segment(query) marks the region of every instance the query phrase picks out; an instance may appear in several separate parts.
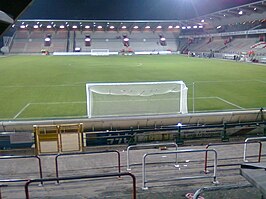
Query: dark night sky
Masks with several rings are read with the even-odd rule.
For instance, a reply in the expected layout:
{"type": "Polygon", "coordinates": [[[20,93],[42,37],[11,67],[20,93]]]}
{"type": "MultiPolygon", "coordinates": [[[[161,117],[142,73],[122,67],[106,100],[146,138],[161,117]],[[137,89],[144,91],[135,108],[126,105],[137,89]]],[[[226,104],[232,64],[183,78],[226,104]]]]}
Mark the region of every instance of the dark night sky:
{"type": "Polygon", "coordinates": [[[35,0],[32,6],[22,15],[21,19],[56,19],[91,20],[173,20],[188,19],[213,12],[232,7],[258,1],[259,0],[35,0]]]}

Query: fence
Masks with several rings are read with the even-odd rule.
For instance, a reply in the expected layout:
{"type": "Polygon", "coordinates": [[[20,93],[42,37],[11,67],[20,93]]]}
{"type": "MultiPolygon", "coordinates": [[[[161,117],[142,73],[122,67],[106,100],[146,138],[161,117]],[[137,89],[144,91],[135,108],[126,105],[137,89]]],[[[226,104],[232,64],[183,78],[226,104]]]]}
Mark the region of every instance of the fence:
{"type": "Polygon", "coordinates": [[[266,137],[253,137],[251,138],[247,138],[244,143],[245,143],[244,147],[244,151],[243,160],[245,162],[247,162],[246,158],[247,144],[251,142],[249,141],[257,141],[255,140],[259,141],[260,145],[259,154],[258,156],[259,158],[258,162],[260,162],[261,157],[262,145],[260,141],[266,141],[266,137]]]}

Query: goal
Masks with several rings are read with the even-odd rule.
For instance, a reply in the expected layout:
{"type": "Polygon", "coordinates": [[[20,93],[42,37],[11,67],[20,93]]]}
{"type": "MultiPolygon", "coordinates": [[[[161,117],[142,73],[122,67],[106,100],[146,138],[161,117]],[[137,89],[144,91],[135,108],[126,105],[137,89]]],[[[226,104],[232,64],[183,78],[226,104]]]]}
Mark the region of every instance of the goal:
{"type": "Polygon", "coordinates": [[[187,87],[183,81],[169,81],[165,82],[147,82],[125,83],[86,83],[87,105],[87,114],[89,118],[94,117],[106,117],[129,116],[139,116],[173,114],[182,114],[187,113],[187,87]]]}
{"type": "Polygon", "coordinates": [[[109,49],[91,49],[91,55],[94,56],[109,56],[109,49]]]}

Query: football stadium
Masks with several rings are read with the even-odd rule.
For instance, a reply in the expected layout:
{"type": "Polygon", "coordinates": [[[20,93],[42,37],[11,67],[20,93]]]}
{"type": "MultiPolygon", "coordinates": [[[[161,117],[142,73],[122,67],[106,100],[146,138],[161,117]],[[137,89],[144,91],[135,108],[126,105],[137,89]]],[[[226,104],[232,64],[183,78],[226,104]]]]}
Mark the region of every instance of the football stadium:
{"type": "Polygon", "coordinates": [[[220,198],[266,198],[266,110],[266,0],[167,0],[144,0],[140,1],[102,0],[98,1],[80,0],[0,0],[0,190],[0,199],[5,198],[150,198],[158,199],[165,198],[211,199],[220,198]]]}

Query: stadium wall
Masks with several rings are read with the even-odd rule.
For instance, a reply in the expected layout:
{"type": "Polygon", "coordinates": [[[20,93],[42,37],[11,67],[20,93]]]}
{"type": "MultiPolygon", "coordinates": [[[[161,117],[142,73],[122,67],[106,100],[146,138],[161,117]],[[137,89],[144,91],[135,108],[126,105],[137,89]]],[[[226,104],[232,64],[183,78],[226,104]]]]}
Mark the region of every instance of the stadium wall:
{"type": "Polygon", "coordinates": [[[218,124],[233,123],[256,122],[265,122],[266,115],[266,111],[262,109],[258,110],[241,111],[231,112],[225,112],[203,113],[184,114],[176,115],[154,116],[126,117],[99,118],[74,119],[50,120],[17,121],[0,121],[0,131],[4,132],[13,131],[33,131],[33,125],[47,125],[64,124],[79,123],[83,123],[85,132],[86,131],[118,130],[138,129],[143,128],[159,128],[164,126],[175,125],[181,123],[184,125],[207,125],[218,124]]]}

